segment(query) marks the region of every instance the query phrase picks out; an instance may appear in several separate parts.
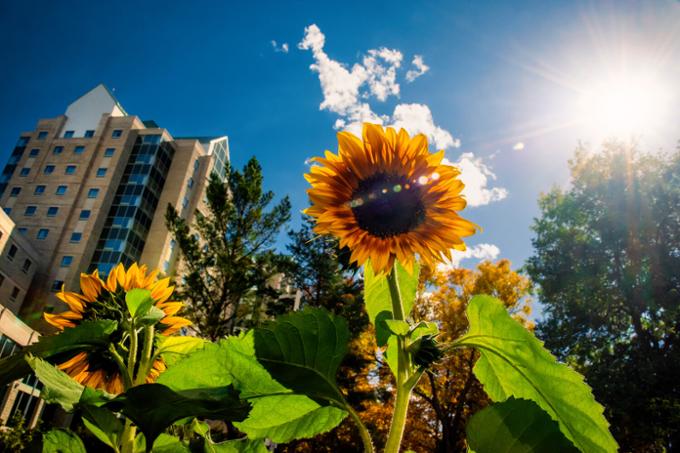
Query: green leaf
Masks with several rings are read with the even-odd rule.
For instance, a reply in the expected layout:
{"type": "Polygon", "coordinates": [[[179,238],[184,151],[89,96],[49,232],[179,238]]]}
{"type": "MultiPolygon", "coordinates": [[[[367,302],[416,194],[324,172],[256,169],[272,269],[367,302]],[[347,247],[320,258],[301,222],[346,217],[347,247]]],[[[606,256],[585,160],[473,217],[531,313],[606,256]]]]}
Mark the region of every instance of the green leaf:
{"type": "Polygon", "coordinates": [[[81,407],[83,413],[82,418],[83,423],[89,431],[105,444],[113,448],[117,448],[121,438],[124,427],[121,421],[110,411],[104,408],[86,405],[81,407]]]}
{"type": "MultiPolygon", "coordinates": [[[[379,347],[387,345],[387,340],[391,333],[384,321],[393,319],[391,296],[387,279],[386,274],[374,275],[370,262],[364,265],[364,291],[366,308],[370,321],[374,324],[376,331],[376,340],[379,347]]],[[[409,274],[400,263],[397,263],[397,277],[401,295],[405,316],[409,316],[414,304],[416,292],[418,284],[419,268],[418,263],[414,264],[413,274],[409,274]]]]}
{"type": "Polygon", "coordinates": [[[52,363],[64,361],[71,357],[77,352],[107,347],[110,335],[117,329],[117,322],[109,320],[101,320],[97,321],[85,321],[73,328],[65,329],[61,334],[41,337],[38,342],[25,348],[19,353],[0,360],[0,386],[21,378],[29,374],[32,370],[24,358],[29,354],[46,359],[52,363]]]}
{"type": "Polygon", "coordinates": [[[184,336],[167,336],[159,335],[157,350],[168,367],[170,367],[179,360],[190,353],[205,346],[206,341],[198,337],[184,336]]]}
{"type": "Polygon", "coordinates": [[[277,381],[298,394],[304,394],[321,404],[335,402],[341,406],[345,406],[344,397],[337,386],[335,378],[338,367],[346,354],[350,334],[345,320],[335,316],[322,309],[308,308],[302,311],[290,313],[279,317],[276,321],[267,323],[264,327],[255,329],[255,349],[257,359],[277,381]]]}
{"type": "Polygon", "coordinates": [[[477,453],[528,453],[579,452],[561,432],[557,423],[533,401],[511,398],[503,402],[494,403],[473,415],[466,428],[468,446],[477,453]]]}
{"type": "Polygon", "coordinates": [[[147,443],[154,441],[160,433],[174,422],[183,418],[193,416],[197,416],[234,421],[241,421],[245,419],[251,407],[249,403],[240,400],[238,392],[231,386],[226,386],[214,388],[200,388],[176,392],[162,384],[145,384],[130,389],[107,404],[113,411],[120,411],[140,428],[145,436],[147,443]]]}
{"type": "Polygon", "coordinates": [[[244,422],[235,423],[236,427],[252,439],[261,439],[268,438],[277,443],[286,443],[296,439],[311,438],[320,433],[328,431],[341,423],[348,413],[333,406],[320,406],[314,401],[302,395],[292,395],[269,396],[254,400],[254,406],[248,418],[244,422]]]}
{"type": "Polygon", "coordinates": [[[414,326],[409,334],[409,339],[413,342],[426,335],[435,336],[439,335],[439,329],[436,323],[432,322],[421,321],[416,325],[414,326]]]}
{"type": "Polygon", "coordinates": [[[489,296],[475,296],[468,305],[467,315],[470,326],[468,333],[453,344],[457,346],[477,347],[481,354],[474,369],[475,374],[492,400],[504,401],[511,397],[533,400],[558,423],[561,431],[576,447],[585,452],[613,452],[617,450],[617,444],[608,429],[609,424],[603,415],[603,407],[595,401],[590,388],[584,381],[582,376],[567,366],[558,362],[542,345],[540,341],[520,324],[511,318],[502,302],[489,296]]]}
{"type": "Polygon", "coordinates": [[[76,434],[66,429],[53,429],[48,432],[43,434],[42,438],[43,444],[42,453],[86,453],[86,450],[82,441],[76,434]]]}
{"type": "Polygon", "coordinates": [[[406,321],[400,320],[387,319],[384,321],[389,331],[396,335],[401,336],[405,336],[409,333],[411,326],[406,321]]]}
{"type": "Polygon", "coordinates": [[[37,357],[27,356],[26,360],[44,387],[41,391],[41,396],[47,403],[58,404],[65,410],[69,412],[73,410],[74,406],[79,402],[85,387],[73,379],[64,372],[44,360],[37,357]]]}
{"type": "Polygon", "coordinates": [[[162,433],[155,441],[153,445],[152,452],[155,453],[190,453],[190,449],[178,438],[174,436],[167,434],[162,433]]]}
{"type": "Polygon", "coordinates": [[[125,298],[126,305],[131,316],[136,318],[143,316],[146,314],[153,304],[153,300],[151,297],[151,291],[139,288],[135,288],[127,291],[125,298]]]}
{"type": "Polygon", "coordinates": [[[262,440],[251,440],[247,438],[239,439],[230,440],[219,443],[214,443],[207,439],[204,448],[205,453],[268,453],[269,451],[262,440]]]}
{"type": "Polygon", "coordinates": [[[153,325],[165,317],[165,313],[159,308],[155,306],[150,306],[146,308],[144,314],[138,318],[138,322],[142,325],[153,325]]]}

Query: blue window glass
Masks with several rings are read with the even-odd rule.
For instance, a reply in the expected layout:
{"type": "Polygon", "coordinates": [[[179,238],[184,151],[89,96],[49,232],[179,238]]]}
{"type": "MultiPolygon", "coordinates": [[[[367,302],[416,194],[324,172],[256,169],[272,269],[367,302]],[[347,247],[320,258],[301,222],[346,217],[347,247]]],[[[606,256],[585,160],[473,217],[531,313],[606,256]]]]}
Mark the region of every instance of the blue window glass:
{"type": "Polygon", "coordinates": [[[54,206],[50,207],[49,207],[47,211],[47,216],[49,217],[53,217],[57,215],[59,208],[54,206]]]}
{"type": "Polygon", "coordinates": [[[30,171],[30,168],[25,167],[21,169],[20,174],[21,177],[25,177],[29,175],[30,171]]]}
{"type": "Polygon", "coordinates": [[[55,146],[53,150],[53,154],[56,155],[58,155],[62,153],[63,151],[63,146],[55,146]]]}
{"type": "Polygon", "coordinates": [[[32,206],[27,206],[25,209],[24,215],[27,216],[32,216],[36,214],[37,208],[36,206],[30,205],[32,206]]]}
{"type": "Polygon", "coordinates": [[[90,188],[88,192],[88,198],[97,198],[99,191],[99,189],[97,188],[90,188]]]}
{"type": "Polygon", "coordinates": [[[67,175],[71,175],[75,174],[76,170],[76,165],[67,165],[65,169],[65,174],[67,175]]]}
{"type": "Polygon", "coordinates": [[[30,140],[30,137],[23,136],[18,139],[16,146],[19,147],[23,147],[27,145],[30,140]]]}
{"type": "Polygon", "coordinates": [[[86,130],[84,136],[86,138],[90,138],[94,136],[95,131],[93,130],[86,130]]]}
{"type": "Polygon", "coordinates": [[[89,219],[91,211],[89,210],[81,210],[79,218],[82,219],[89,219]]]}
{"type": "Polygon", "coordinates": [[[115,148],[106,148],[105,152],[104,153],[104,157],[111,157],[113,156],[115,152],[115,148]]]}
{"type": "Polygon", "coordinates": [[[187,207],[189,203],[189,199],[185,196],[183,199],[182,206],[182,208],[186,208],[187,207]]]}
{"type": "Polygon", "coordinates": [[[46,131],[40,131],[37,138],[40,140],[45,140],[43,139],[47,138],[48,132],[46,131]]]}
{"type": "Polygon", "coordinates": [[[23,235],[24,236],[26,235],[28,231],[27,228],[23,227],[19,227],[18,230],[19,234],[23,235]]]}
{"type": "Polygon", "coordinates": [[[4,207],[3,209],[6,214],[9,215],[11,214],[12,209],[8,207],[4,207]]]}
{"type": "Polygon", "coordinates": [[[60,280],[54,280],[52,284],[51,291],[54,292],[58,292],[62,290],[64,285],[64,281],[60,280]]]}
{"type": "Polygon", "coordinates": [[[75,232],[73,233],[72,234],[70,240],[71,243],[78,243],[81,241],[82,237],[82,233],[80,232],[75,232]]]}
{"type": "Polygon", "coordinates": [[[74,154],[82,154],[84,151],[85,147],[83,146],[76,146],[74,149],[74,154]]]}
{"type": "Polygon", "coordinates": [[[46,239],[49,233],[49,230],[43,228],[38,231],[36,238],[40,240],[42,240],[46,239]]]}
{"type": "Polygon", "coordinates": [[[73,256],[66,255],[62,257],[61,263],[61,267],[68,267],[72,264],[73,258],[73,256]]]}
{"type": "Polygon", "coordinates": [[[64,138],[72,138],[74,136],[74,132],[73,130],[69,130],[64,132],[64,138]]]}
{"type": "Polygon", "coordinates": [[[199,168],[200,162],[199,164],[199,159],[197,159],[199,158],[195,159],[194,164],[194,171],[195,171],[199,168]]]}
{"type": "Polygon", "coordinates": [[[29,157],[35,157],[39,155],[40,151],[40,149],[36,148],[32,149],[31,150],[29,153],[29,157]]]}
{"type": "Polygon", "coordinates": [[[194,179],[193,178],[189,178],[188,183],[188,187],[189,189],[193,188],[194,183],[194,179]]]}
{"type": "Polygon", "coordinates": [[[21,191],[21,187],[14,187],[11,189],[10,196],[11,197],[17,197],[21,191]]]}
{"type": "Polygon", "coordinates": [[[46,186],[44,185],[39,185],[35,187],[34,195],[41,195],[45,192],[46,186]]]}
{"type": "Polygon", "coordinates": [[[44,168],[44,174],[48,175],[53,173],[55,169],[55,165],[46,165],[44,168]]]}
{"type": "Polygon", "coordinates": [[[107,169],[108,168],[98,168],[96,174],[97,177],[103,177],[106,175],[107,169]]]}
{"type": "Polygon", "coordinates": [[[122,130],[118,129],[112,131],[112,138],[120,138],[122,135],[122,130]]]}
{"type": "Polygon", "coordinates": [[[67,186],[65,185],[59,185],[56,190],[55,194],[58,195],[64,195],[67,191],[67,186]]]}

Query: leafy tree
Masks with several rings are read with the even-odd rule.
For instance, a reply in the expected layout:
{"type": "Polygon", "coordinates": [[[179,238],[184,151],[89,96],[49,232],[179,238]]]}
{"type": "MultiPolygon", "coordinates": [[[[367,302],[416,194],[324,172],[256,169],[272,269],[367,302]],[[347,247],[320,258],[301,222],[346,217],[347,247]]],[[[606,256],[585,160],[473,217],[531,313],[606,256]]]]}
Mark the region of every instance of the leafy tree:
{"type": "MultiPolygon", "coordinates": [[[[487,405],[490,401],[482,386],[473,374],[472,370],[478,356],[473,350],[455,350],[433,366],[415,390],[416,397],[412,403],[409,415],[412,424],[406,434],[404,445],[416,451],[462,452],[467,450],[465,427],[470,416],[487,405]]],[[[437,271],[423,269],[421,279],[422,284],[415,315],[420,320],[441,320],[439,342],[448,343],[463,335],[468,330],[468,322],[465,311],[473,296],[479,294],[489,294],[503,301],[515,318],[531,329],[534,324],[526,318],[531,309],[530,302],[531,283],[528,278],[512,270],[510,261],[503,259],[496,263],[482,262],[473,270],[460,268],[437,271]]]]}
{"type": "Polygon", "coordinates": [[[272,248],[278,232],[290,218],[290,203],[287,197],[266,211],[275,196],[271,191],[263,191],[261,167],[256,159],[252,157],[241,172],[228,167],[228,179],[225,183],[215,174],[211,175],[207,191],[206,213],[197,210],[194,225],[189,225],[169,204],[166,214],[166,225],[173,235],[181,252],[181,273],[183,280],[178,289],[178,296],[191,306],[190,315],[201,335],[212,340],[234,333],[238,328],[249,327],[264,298],[276,299],[276,294],[272,290],[271,279],[285,267],[286,259],[275,253],[272,248]]]}
{"type": "Polygon", "coordinates": [[[680,150],[670,155],[640,153],[634,145],[613,142],[605,145],[600,153],[590,153],[581,146],[571,162],[571,186],[567,189],[554,189],[539,199],[540,215],[535,221],[534,255],[529,259],[527,269],[540,288],[540,298],[545,308],[545,318],[538,326],[539,335],[553,352],[582,371],[598,399],[606,406],[613,433],[625,451],[670,451],[680,444],[680,271],[680,150]]]}

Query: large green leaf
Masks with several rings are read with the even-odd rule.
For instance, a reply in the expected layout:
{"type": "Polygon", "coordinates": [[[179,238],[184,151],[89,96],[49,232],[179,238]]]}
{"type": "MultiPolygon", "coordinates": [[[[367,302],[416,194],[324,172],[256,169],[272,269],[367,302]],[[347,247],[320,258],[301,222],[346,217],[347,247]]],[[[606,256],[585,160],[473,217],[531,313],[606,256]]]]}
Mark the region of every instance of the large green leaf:
{"type": "Polygon", "coordinates": [[[467,315],[470,326],[468,333],[455,342],[455,346],[467,346],[477,348],[481,355],[473,371],[493,401],[503,401],[512,396],[534,401],[558,423],[561,431],[576,447],[585,452],[612,452],[617,450],[617,444],[608,429],[609,424],[603,415],[603,407],[595,401],[590,388],[584,381],[582,376],[567,366],[558,362],[542,345],[540,341],[520,324],[510,317],[502,302],[488,296],[475,296],[467,307],[467,315]]]}
{"type": "Polygon", "coordinates": [[[122,422],[110,411],[106,408],[89,405],[81,405],[83,423],[89,431],[105,444],[113,448],[119,444],[124,427],[122,422]]]}
{"type": "Polygon", "coordinates": [[[277,381],[296,393],[308,396],[321,404],[336,403],[342,407],[346,404],[335,380],[337,370],[346,353],[350,334],[345,320],[331,314],[326,310],[315,308],[308,308],[302,311],[287,314],[279,317],[276,321],[267,323],[265,327],[255,329],[255,349],[257,359],[277,381]]]}
{"type": "Polygon", "coordinates": [[[46,361],[37,357],[32,356],[28,356],[26,360],[43,386],[41,392],[41,396],[47,403],[58,404],[66,411],[72,411],[75,405],[79,403],[84,390],[84,386],[73,379],[65,373],[46,361]]]}
{"type": "Polygon", "coordinates": [[[245,421],[233,424],[252,439],[269,438],[278,442],[287,442],[294,439],[313,436],[331,430],[341,422],[347,414],[343,410],[333,407],[326,407],[321,412],[321,406],[307,397],[295,394],[273,379],[267,371],[255,358],[254,335],[250,333],[236,337],[230,337],[217,344],[207,344],[201,349],[195,350],[170,368],[160,376],[157,382],[163,384],[176,391],[209,386],[221,386],[232,385],[241,392],[240,396],[253,404],[253,408],[245,421]]]}
{"type": "Polygon", "coordinates": [[[268,438],[277,443],[286,443],[296,439],[311,438],[321,433],[328,431],[341,423],[348,413],[333,406],[319,406],[319,404],[303,395],[286,395],[270,396],[252,400],[254,404],[253,409],[246,420],[235,424],[238,429],[243,432],[251,439],[261,439],[268,438]]]}
{"type": "MultiPolygon", "coordinates": [[[[364,266],[364,291],[366,308],[370,321],[375,325],[377,345],[381,347],[386,345],[388,338],[391,334],[390,330],[384,321],[393,319],[392,306],[392,301],[386,274],[375,275],[369,262],[364,266]]],[[[414,264],[413,274],[409,274],[401,264],[397,263],[397,278],[403,305],[405,317],[409,315],[413,307],[418,284],[419,268],[418,263],[414,264]]]]}
{"type": "Polygon", "coordinates": [[[239,439],[230,440],[219,443],[214,443],[208,439],[204,447],[204,453],[268,453],[269,451],[265,445],[263,440],[251,440],[247,438],[239,439]]]}
{"type": "Polygon", "coordinates": [[[122,413],[140,427],[145,436],[147,444],[152,444],[161,432],[177,420],[188,417],[203,417],[233,421],[240,421],[245,419],[251,407],[248,403],[240,400],[238,392],[231,386],[227,386],[212,388],[200,388],[176,392],[161,384],[145,384],[130,389],[107,404],[109,408],[122,413]]]}
{"type": "Polygon", "coordinates": [[[178,361],[190,353],[205,346],[206,340],[197,337],[173,335],[173,336],[158,335],[157,351],[160,355],[167,366],[170,367],[178,361]]]}
{"type": "Polygon", "coordinates": [[[63,429],[53,429],[48,432],[43,434],[42,439],[43,444],[42,453],[86,453],[86,450],[82,441],[77,435],[69,430],[63,429]]]}
{"type": "Polygon", "coordinates": [[[475,453],[548,453],[561,452],[568,453],[579,452],[560,430],[557,423],[533,401],[511,398],[505,401],[491,405],[473,415],[466,428],[468,445],[475,453]]]}
{"type": "Polygon", "coordinates": [[[30,373],[31,369],[25,358],[29,354],[46,359],[53,363],[68,359],[77,352],[103,347],[107,347],[109,338],[117,327],[117,322],[108,320],[100,320],[98,321],[86,321],[73,328],[65,329],[61,334],[41,337],[38,342],[25,348],[19,353],[0,360],[0,386],[6,384],[23,377],[30,373]]]}

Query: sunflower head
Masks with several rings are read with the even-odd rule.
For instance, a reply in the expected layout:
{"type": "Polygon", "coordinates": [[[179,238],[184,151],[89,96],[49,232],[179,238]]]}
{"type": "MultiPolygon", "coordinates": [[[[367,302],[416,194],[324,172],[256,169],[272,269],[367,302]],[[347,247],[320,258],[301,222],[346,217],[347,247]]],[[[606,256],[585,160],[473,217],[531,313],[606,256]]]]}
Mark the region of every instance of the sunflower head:
{"type": "Polygon", "coordinates": [[[339,151],[337,155],[327,150],[324,158],[318,157],[313,160],[317,163],[305,177],[312,187],[307,191],[312,205],[305,212],[316,219],[315,233],[334,235],[340,240],[340,247],[348,247],[351,251],[351,260],[360,266],[369,261],[375,273],[389,273],[396,258],[408,269],[412,269],[417,254],[422,261],[431,266],[445,258],[451,258],[451,249],[466,250],[462,238],[473,234],[480,228],[457,214],[467,205],[461,193],[465,185],[458,179],[459,169],[442,163],[445,152],[429,153],[426,137],[422,134],[410,137],[404,129],[398,131],[373,124],[363,124],[363,140],[348,132],[338,132],[339,151]]]}
{"type": "MultiPolygon", "coordinates": [[[[90,274],[80,274],[80,293],[68,292],[63,289],[56,296],[68,306],[68,310],[57,314],[44,313],[44,317],[47,322],[60,330],[74,327],[84,320],[108,319],[116,321],[122,326],[129,322],[129,314],[125,304],[126,293],[134,289],[147,290],[154,306],[162,312],[163,316],[156,325],[156,330],[163,335],[170,335],[191,324],[189,320],[176,315],[183,306],[181,302],[169,301],[174,289],[170,284],[169,278],[157,279],[159,270],[148,272],[146,265],[139,266],[135,263],[126,270],[121,263],[111,271],[104,281],[100,278],[97,270],[90,274]]],[[[113,393],[120,393],[123,387],[119,369],[107,349],[82,352],[58,366],[80,383],[96,388],[101,388],[113,393]]],[[[147,381],[151,383],[166,366],[158,359],[153,365],[147,381]]],[[[122,327],[118,327],[121,332],[113,333],[112,338],[123,338],[122,327]]]]}

